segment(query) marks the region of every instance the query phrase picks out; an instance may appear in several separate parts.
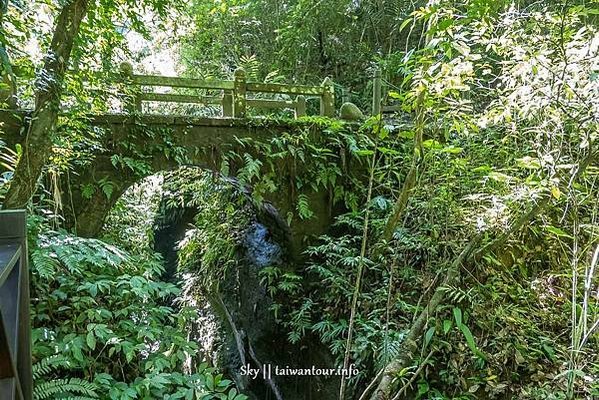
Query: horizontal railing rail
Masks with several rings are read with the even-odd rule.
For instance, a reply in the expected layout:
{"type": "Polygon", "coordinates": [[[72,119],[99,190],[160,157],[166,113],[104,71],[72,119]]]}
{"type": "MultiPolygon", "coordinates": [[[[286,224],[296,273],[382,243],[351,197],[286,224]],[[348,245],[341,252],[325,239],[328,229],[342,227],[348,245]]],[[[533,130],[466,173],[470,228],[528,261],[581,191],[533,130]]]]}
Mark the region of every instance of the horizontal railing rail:
{"type": "Polygon", "coordinates": [[[142,86],[156,86],[180,88],[199,89],[230,90],[234,89],[233,81],[201,80],[192,78],[176,77],[153,75],[140,75],[132,74],[129,79],[124,82],[142,86]]]}
{"type": "Polygon", "coordinates": [[[327,79],[319,86],[296,85],[275,83],[247,82],[245,71],[240,68],[236,69],[233,81],[203,80],[188,78],[133,74],[132,65],[125,63],[121,64],[120,83],[137,86],[140,90],[134,91],[126,108],[127,110],[141,112],[143,101],[183,103],[211,105],[220,105],[222,109],[222,117],[246,118],[248,108],[267,109],[293,109],[296,117],[306,116],[306,97],[317,97],[320,102],[320,115],[331,117],[335,116],[334,101],[334,89],[331,80],[327,79]],[[158,87],[192,89],[201,89],[211,91],[221,91],[221,96],[203,96],[197,95],[148,92],[142,91],[144,87],[158,87]],[[290,99],[275,99],[248,97],[249,93],[256,94],[275,94],[291,96],[296,96],[290,99]]]}

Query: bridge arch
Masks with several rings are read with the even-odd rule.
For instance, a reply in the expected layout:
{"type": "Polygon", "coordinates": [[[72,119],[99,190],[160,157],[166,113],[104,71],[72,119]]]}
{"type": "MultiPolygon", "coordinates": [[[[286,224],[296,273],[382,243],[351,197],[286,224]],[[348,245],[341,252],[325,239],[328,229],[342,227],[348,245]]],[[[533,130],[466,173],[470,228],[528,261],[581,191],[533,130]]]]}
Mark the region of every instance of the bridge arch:
{"type": "MultiPolygon", "coordinates": [[[[134,114],[88,115],[87,128],[94,131],[94,137],[100,138],[94,148],[91,161],[81,162],[63,180],[61,186],[66,226],[81,236],[91,237],[99,233],[109,211],[128,187],[146,176],[183,165],[195,165],[230,176],[243,176],[241,180],[254,188],[254,193],[273,204],[289,223],[295,249],[299,252],[305,247],[306,239],[325,232],[337,214],[345,210],[347,187],[366,176],[366,162],[357,150],[373,146],[367,133],[360,131],[358,123],[319,117],[305,117],[297,119],[207,118],[134,114]]],[[[29,113],[17,111],[0,111],[4,139],[11,147],[23,141],[27,130],[29,113]]]]}
{"type": "Polygon", "coordinates": [[[78,235],[91,237],[99,233],[108,213],[122,194],[133,184],[143,178],[161,171],[168,171],[184,165],[198,167],[238,179],[249,187],[257,200],[271,203],[290,225],[292,247],[297,255],[302,250],[308,237],[324,233],[338,213],[344,210],[341,188],[351,184],[350,171],[362,168],[361,161],[350,158],[347,139],[356,135],[354,125],[320,118],[308,118],[300,120],[267,120],[211,119],[180,117],[146,116],[141,121],[129,116],[106,116],[93,121],[95,127],[104,130],[104,150],[71,177],[69,194],[65,204],[70,204],[67,221],[76,231],[78,235]]]}

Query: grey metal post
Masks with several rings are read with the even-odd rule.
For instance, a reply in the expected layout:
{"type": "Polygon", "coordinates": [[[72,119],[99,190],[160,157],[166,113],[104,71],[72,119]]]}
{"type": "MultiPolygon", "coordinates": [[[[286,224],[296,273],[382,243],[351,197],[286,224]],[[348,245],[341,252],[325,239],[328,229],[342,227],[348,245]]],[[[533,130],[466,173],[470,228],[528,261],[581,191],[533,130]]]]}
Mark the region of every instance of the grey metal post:
{"type": "MultiPolygon", "coordinates": [[[[30,308],[29,274],[27,245],[26,212],[22,210],[10,210],[8,211],[0,211],[0,246],[4,249],[13,249],[15,255],[18,259],[12,268],[5,282],[0,282],[6,285],[12,284],[12,287],[6,287],[8,297],[12,297],[12,301],[8,305],[14,307],[12,311],[2,308],[2,315],[3,329],[17,323],[12,328],[16,335],[16,345],[11,361],[3,357],[2,364],[9,361],[12,365],[14,384],[13,397],[25,400],[31,400],[33,386],[31,364],[31,341],[30,308]],[[4,316],[16,314],[16,321],[8,320],[4,321],[4,316]],[[11,284],[11,279],[15,280],[11,284]]],[[[0,390],[10,389],[10,385],[0,385],[0,390]]],[[[0,334],[6,341],[8,332],[4,331],[0,334]]],[[[9,381],[4,376],[0,378],[0,383],[9,381]]],[[[7,300],[2,296],[3,301],[7,300]]]]}

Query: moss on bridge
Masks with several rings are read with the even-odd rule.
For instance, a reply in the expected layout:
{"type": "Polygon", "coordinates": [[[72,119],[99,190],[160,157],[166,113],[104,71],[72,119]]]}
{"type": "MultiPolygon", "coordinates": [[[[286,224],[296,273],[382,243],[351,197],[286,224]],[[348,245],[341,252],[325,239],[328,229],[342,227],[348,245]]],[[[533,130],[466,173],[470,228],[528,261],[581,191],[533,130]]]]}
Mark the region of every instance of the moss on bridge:
{"type": "MultiPolygon", "coordinates": [[[[89,116],[87,123],[77,128],[89,131],[78,133],[88,158],[76,160],[77,168],[64,183],[64,207],[68,223],[80,236],[93,236],[98,234],[108,213],[122,193],[133,184],[143,178],[161,171],[171,170],[183,165],[199,166],[223,175],[232,176],[248,187],[257,202],[267,201],[273,204],[286,219],[292,230],[296,247],[301,250],[307,237],[323,233],[329,226],[337,213],[355,205],[349,187],[364,171],[358,150],[372,144],[368,135],[359,129],[361,125],[323,117],[304,117],[297,119],[275,118],[204,118],[183,116],[114,114],[110,115],[89,116]],[[95,139],[93,145],[86,141],[90,131],[95,139]]],[[[23,136],[27,123],[27,113],[0,112],[0,120],[10,142],[17,143],[23,136]]]]}

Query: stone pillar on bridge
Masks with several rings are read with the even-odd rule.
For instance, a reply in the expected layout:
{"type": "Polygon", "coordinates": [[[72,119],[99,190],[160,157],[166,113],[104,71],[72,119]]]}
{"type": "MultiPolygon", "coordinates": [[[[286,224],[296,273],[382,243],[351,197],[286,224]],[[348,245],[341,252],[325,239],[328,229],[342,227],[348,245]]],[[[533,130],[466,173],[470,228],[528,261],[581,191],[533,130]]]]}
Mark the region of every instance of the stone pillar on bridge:
{"type": "Polygon", "coordinates": [[[322,86],[324,90],[323,94],[321,98],[321,102],[320,115],[332,118],[335,117],[335,95],[333,83],[331,79],[328,77],[323,81],[322,86]]]}
{"type": "MultiPolygon", "coordinates": [[[[124,85],[130,90],[136,90],[133,92],[127,92],[123,93],[123,107],[125,112],[129,113],[142,112],[142,104],[140,94],[141,93],[137,92],[135,87],[131,85],[124,85]]],[[[126,84],[130,84],[133,79],[133,65],[127,62],[120,63],[120,73],[123,80],[126,84]]]]}
{"type": "Polygon", "coordinates": [[[345,87],[342,90],[342,104],[346,103],[351,102],[351,93],[349,89],[345,87]]]}
{"type": "Polygon", "coordinates": [[[233,107],[234,118],[245,118],[246,115],[247,103],[246,95],[247,91],[247,82],[246,73],[243,68],[237,68],[234,73],[234,90],[233,94],[234,98],[233,107]]]}
{"type": "Polygon", "coordinates": [[[229,117],[229,118],[234,116],[233,109],[234,109],[233,104],[233,93],[230,91],[226,90],[223,95],[222,102],[222,116],[225,117],[229,117]]]}
{"type": "Polygon", "coordinates": [[[295,112],[295,118],[297,118],[302,117],[307,115],[306,106],[306,100],[305,96],[301,95],[300,95],[296,97],[295,112]]]}

